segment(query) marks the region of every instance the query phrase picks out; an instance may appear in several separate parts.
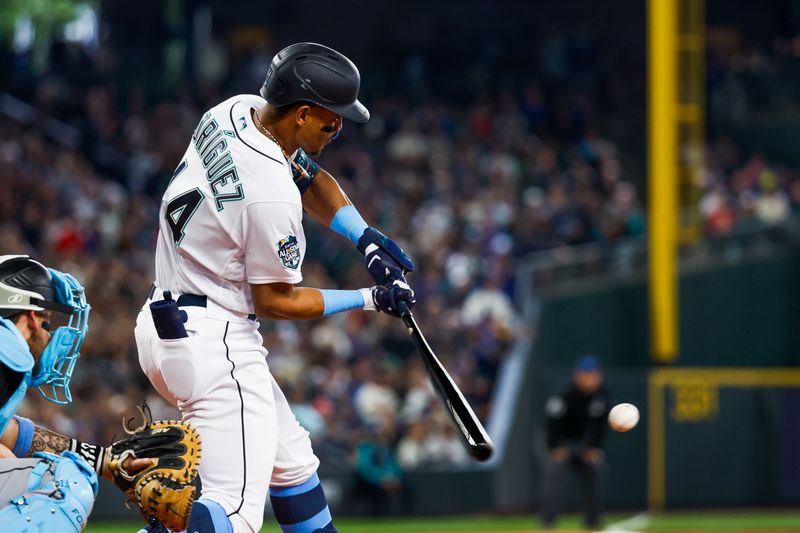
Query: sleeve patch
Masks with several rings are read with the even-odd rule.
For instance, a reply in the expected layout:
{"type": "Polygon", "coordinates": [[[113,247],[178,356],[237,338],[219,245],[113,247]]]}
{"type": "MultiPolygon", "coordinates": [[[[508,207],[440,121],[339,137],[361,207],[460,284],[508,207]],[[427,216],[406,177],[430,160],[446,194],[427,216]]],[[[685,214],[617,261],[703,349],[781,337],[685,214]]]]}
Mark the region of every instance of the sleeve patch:
{"type": "Polygon", "coordinates": [[[278,255],[284,267],[294,270],[298,268],[301,260],[300,247],[296,236],[291,234],[277,242],[278,255]]]}

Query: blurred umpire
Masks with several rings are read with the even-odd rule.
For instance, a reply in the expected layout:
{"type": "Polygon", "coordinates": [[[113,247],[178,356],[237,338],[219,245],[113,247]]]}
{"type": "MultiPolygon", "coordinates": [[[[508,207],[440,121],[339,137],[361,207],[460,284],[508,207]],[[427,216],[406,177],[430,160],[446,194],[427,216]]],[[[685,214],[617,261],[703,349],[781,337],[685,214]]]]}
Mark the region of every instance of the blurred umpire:
{"type": "Polygon", "coordinates": [[[563,391],[550,397],[546,404],[548,458],[545,472],[544,503],[542,520],[545,527],[553,527],[561,506],[564,485],[568,467],[573,467],[579,475],[584,495],[584,507],[586,526],[590,528],[598,527],[600,520],[600,492],[603,473],[605,469],[605,460],[602,448],[609,405],[608,393],[603,384],[603,372],[598,358],[593,355],[584,355],[578,359],[574,368],[570,385],[563,391]]]}

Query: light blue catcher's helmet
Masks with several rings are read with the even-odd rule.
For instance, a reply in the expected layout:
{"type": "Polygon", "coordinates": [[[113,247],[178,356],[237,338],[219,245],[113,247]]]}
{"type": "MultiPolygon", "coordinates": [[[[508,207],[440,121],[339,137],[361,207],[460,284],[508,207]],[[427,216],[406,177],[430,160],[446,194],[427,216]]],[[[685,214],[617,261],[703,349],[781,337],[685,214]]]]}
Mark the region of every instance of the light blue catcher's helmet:
{"type": "Polygon", "coordinates": [[[26,310],[42,311],[46,309],[68,315],[68,322],[51,333],[51,339],[33,370],[31,385],[37,387],[46,399],[59,404],[66,404],[72,401],[69,383],[83,341],[87,331],[90,308],[86,300],[84,289],[72,275],[48,268],[24,255],[0,255],[0,316],[8,317],[26,310]]]}

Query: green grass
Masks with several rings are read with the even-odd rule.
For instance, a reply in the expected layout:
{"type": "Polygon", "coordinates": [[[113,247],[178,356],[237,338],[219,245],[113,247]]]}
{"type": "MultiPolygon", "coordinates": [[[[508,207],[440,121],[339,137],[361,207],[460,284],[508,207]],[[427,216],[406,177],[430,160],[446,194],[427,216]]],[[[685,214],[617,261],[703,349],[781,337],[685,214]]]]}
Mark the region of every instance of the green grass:
{"type": "MultiPolygon", "coordinates": [[[[337,528],[344,533],[370,533],[374,532],[389,533],[410,533],[464,531],[518,531],[531,530],[534,523],[534,518],[518,516],[512,517],[479,516],[477,517],[460,517],[422,518],[418,519],[398,518],[380,520],[376,519],[335,519],[337,528]]],[[[135,524],[109,524],[99,523],[95,525],[90,524],[85,531],[89,533],[99,533],[136,532],[135,524]]],[[[275,524],[268,520],[260,533],[280,533],[280,529],[275,524]]]]}
{"type": "Polygon", "coordinates": [[[731,512],[675,513],[653,516],[647,530],[660,531],[683,531],[687,529],[700,530],[708,530],[735,531],[740,530],[759,531],[763,529],[791,529],[800,532],[800,513],[794,512],[765,512],[731,512]]]}
{"type": "MultiPolygon", "coordinates": [[[[475,516],[375,519],[336,519],[338,530],[347,533],[456,533],[465,532],[534,531],[539,523],[536,517],[529,515],[509,516],[475,516]]],[[[669,532],[688,531],[767,533],[771,529],[775,530],[800,532],[800,512],[766,512],[726,512],[674,513],[650,516],[648,525],[639,530],[647,532],[669,532]]],[[[134,533],[141,527],[141,523],[91,523],[85,531],[89,533],[134,533]]],[[[566,516],[559,523],[559,529],[578,531],[581,523],[578,516],[566,516]]],[[[268,520],[260,533],[281,533],[273,521],[268,520]]],[[[630,516],[610,515],[606,517],[606,523],[612,523],[630,516]]]]}

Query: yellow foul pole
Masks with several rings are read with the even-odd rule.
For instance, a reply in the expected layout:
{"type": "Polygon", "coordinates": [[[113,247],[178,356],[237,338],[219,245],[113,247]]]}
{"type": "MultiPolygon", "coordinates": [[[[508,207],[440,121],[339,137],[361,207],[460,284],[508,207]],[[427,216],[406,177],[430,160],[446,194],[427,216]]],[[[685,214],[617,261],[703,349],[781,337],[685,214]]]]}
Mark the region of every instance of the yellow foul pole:
{"type": "Polygon", "coordinates": [[[677,186],[679,171],[678,138],[677,47],[677,3],[673,0],[648,0],[648,129],[649,279],[649,295],[652,357],[656,362],[665,363],[673,361],[677,356],[678,333],[677,322],[677,252],[678,218],[677,186]]]}

